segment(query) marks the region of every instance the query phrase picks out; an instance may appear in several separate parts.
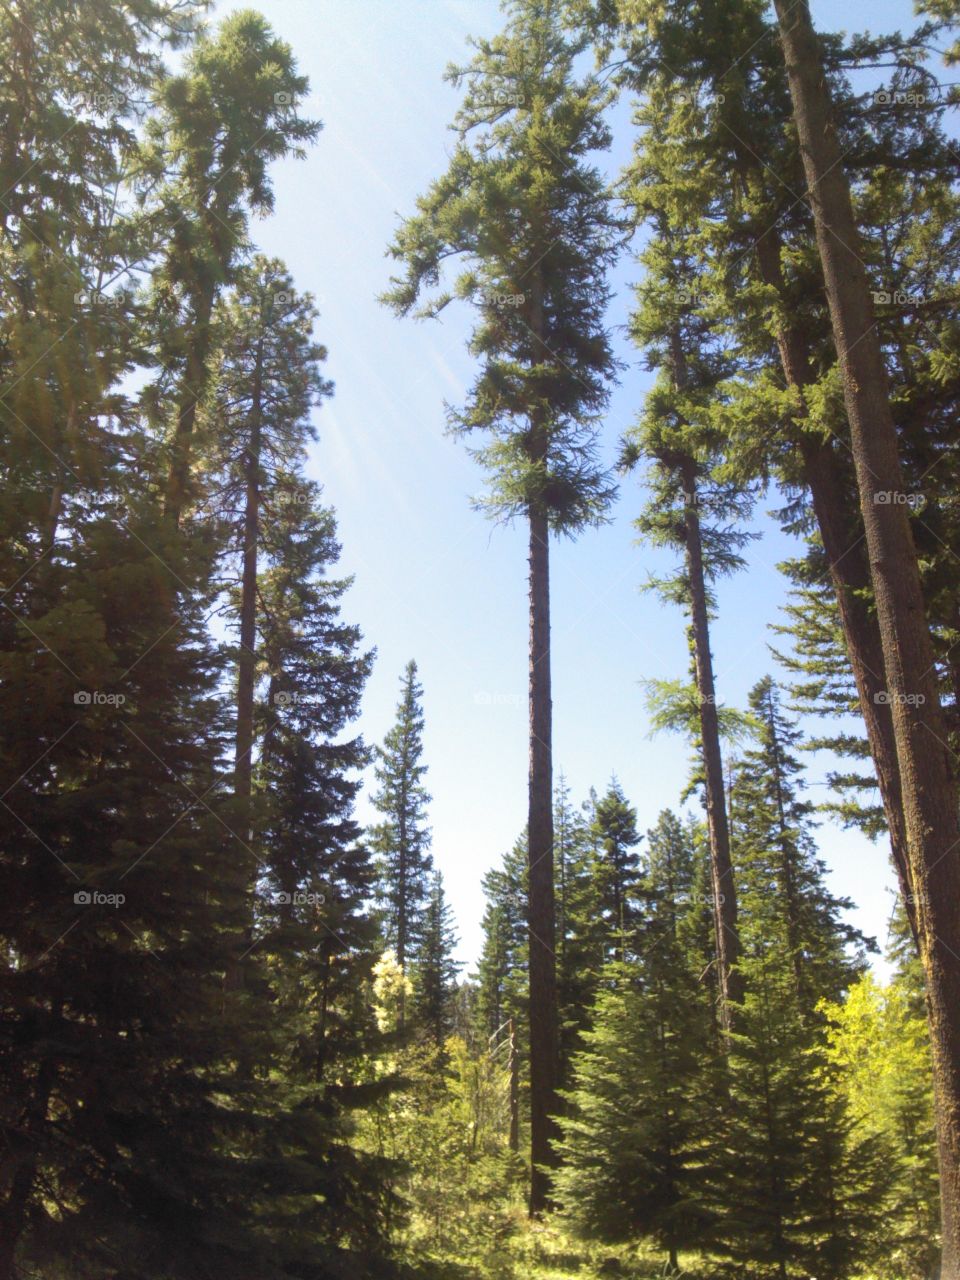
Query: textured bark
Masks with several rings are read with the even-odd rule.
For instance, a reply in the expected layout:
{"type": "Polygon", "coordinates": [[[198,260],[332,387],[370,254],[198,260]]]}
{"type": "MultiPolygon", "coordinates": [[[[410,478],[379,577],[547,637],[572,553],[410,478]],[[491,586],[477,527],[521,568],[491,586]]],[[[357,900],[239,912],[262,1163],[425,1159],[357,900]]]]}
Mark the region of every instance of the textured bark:
{"type": "Polygon", "coordinates": [[[550,1180],[544,1167],[556,1163],[550,1143],[555,1136],[556,1087],[559,1043],[555,959],[555,917],[553,869],[552,730],[548,521],[545,509],[532,509],[529,518],[529,683],[528,907],[530,1064],[531,1159],[530,1214],[539,1214],[546,1206],[550,1180]]]}
{"type": "Polygon", "coordinates": [[[696,468],[692,457],[682,459],[680,472],[685,496],[685,551],[696,684],[698,694],[701,748],[704,773],[710,854],[716,955],[719,986],[721,1023],[726,1033],[733,1024],[733,1006],[742,1000],[742,982],[736,967],[740,953],[736,887],[730,851],[729,826],[724,785],[720,732],[710,645],[708,609],[697,492],[696,468]]]}
{"type": "Polygon", "coordinates": [[[881,639],[887,690],[891,700],[907,841],[932,1044],[943,1229],[942,1280],[960,1280],[960,828],[957,811],[957,789],[949,755],[915,549],[904,504],[889,501],[902,485],[895,424],[891,411],[881,348],[875,331],[870,294],[839,143],[830,116],[830,97],[807,0],[775,0],[794,112],[815,221],[819,249],[843,385],[881,639]]]}

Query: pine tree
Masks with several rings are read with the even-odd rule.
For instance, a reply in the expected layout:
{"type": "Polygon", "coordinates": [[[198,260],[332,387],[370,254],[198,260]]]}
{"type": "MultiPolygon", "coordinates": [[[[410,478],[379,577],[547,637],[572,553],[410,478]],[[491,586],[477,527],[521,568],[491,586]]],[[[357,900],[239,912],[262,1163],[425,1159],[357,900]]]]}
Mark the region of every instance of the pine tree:
{"type": "Polygon", "coordinates": [[[477,976],[478,989],[477,1009],[480,1020],[480,1035],[485,1039],[494,1035],[510,1018],[525,1023],[528,994],[527,934],[525,926],[524,903],[526,898],[527,852],[525,841],[521,838],[505,856],[501,868],[494,868],[483,877],[483,890],[487,900],[483,918],[483,941],[477,976]]]}
{"type": "Polygon", "coordinates": [[[636,960],[612,963],[605,972],[593,1015],[593,1028],[584,1033],[585,1049],[575,1057],[569,1116],[562,1121],[564,1166],[558,1177],[561,1204],[583,1233],[615,1243],[649,1237],[667,1253],[671,1274],[678,1274],[678,1251],[702,1245],[710,1228],[708,1181],[711,1114],[716,1104],[711,1002],[698,980],[703,968],[702,935],[703,904],[698,893],[697,854],[675,816],[665,811],[651,834],[644,889],[649,905],[640,933],[636,960]]]}
{"type": "Polygon", "coordinates": [[[299,72],[289,44],[277,38],[261,14],[247,9],[227,17],[214,34],[203,34],[190,51],[181,74],[169,77],[162,88],[158,113],[149,123],[149,148],[143,164],[156,179],[159,233],[164,238],[163,255],[154,272],[150,302],[159,338],[157,357],[163,371],[148,400],[160,421],[169,428],[169,465],[165,497],[167,512],[175,524],[194,495],[192,475],[195,427],[199,405],[210,389],[215,346],[212,318],[217,299],[234,278],[247,244],[248,213],[268,213],[274,205],[268,163],[289,154],[303,155],[303,145],[315,137],[320,125],[298,118],[297,109],[310,86],[299,72]]]}
{"type": "MultiPolygon", "coordinates": [[[[555,915],[553,868],[549,562],[550,531],[572,533],[602,518],[612,487],[595,460],[595,417],[605,404],[614,363],[603,320],[608,296],[606,271],[615,254],[616,231],[604,185],[589,156],[609,144],[599,85],[574,78],[574,60],[585,45],[569,43],[560,30],[558,5],[513,0],[505,33],[490,41],[477,41],[474,61],[452,73],[455,83],[468,86],[456,123],[459,141],[448,171],[419,202],[418,213],[404,223],[390,250],[407,268],[386,298],[400,314],[412,312],[423,292],[438,285],[444,261],[455,256],[465,264],[452,290],[473,303],[479,318],[471,344],[483,362],[464,409],[451,412],[451,424],[459,434],[486,433],[486,443],[475,451],[492,478],[485,505],[494,515],[525,520],[529,538],[529,630],[528,927],[530,932],[531,1212],[540,1213],[546,1201],[559,1047],[554,941],[555,915]]],[[[422,314],[436,314],[451,298],[446,292],[426,304],[422,314]]]]}
{"type": "Polygon", "coordinates": [[[556,940],[558,997],[560,1020],[560,1059],[559,1080],[562,1088],[570,1088],[570,1065],[573,1054],[581,1046],[580,1035],[588,1027],[602,967],[607,955],[607,933],[600,913],[597,878],[594,872],[597,853],[597,823],[588,820],[587,811],[595,815],[595,805],[581,806],[579,811],[571,805],[565,779],[561,775],[555,794],[554,823],[557,876],[557,917],[556,940]]]}
{"type": "Polygon", "coordinates": [[[416,962],[422,948],[432,866],[430,851],[430,831],[426,824],[426,812],[430,799],[422,782],[427,768],[422,764],[424,719],[421,701],[423,690],[417,679],[417,664],[410,660],[401,678],[401,695],[394,724],[377,753],[376,778],[380,787],[372,802],[385,821],[371,829],[370,842],[379,864],[379,896],[384,905],[384,934],[386,945],[394,951],[402,971],[416,962]]]}
{"type": "MultiPolygon", "coordinates": [[[[742,527],[753,505],[750,490],[717,475],[721,454],[712,412],[725,397],[718,388],[729,371],[729,357],[718,344],[712,326],[695,305],[702,286],[696,265],[696,232],[658,212],[653,215],[656,234],[642,257],[648,272],[638,292],[640,304],[631,321],[635,340],[646,349],[648,363],[661,371],[636,428],[624,439],[624,466],[643,458],[651,464],[648,483],[652,493],[636,527],[655,544],[682,552],[682,568],[675,576],[650,582],[661,598],[682,606],[688,618],[688,638],[696,703],[695,737],[711,846],[717,967],[722,1021],[729,1026],[742,988],[736,968],[738,949],[737,898],[723,780],[722,711],[718,703],[710,644],[710,621],[715,608],[713,585],[718,578],[744,567],[741,552],[751,537],[742,527]]],[[[640,211],[648,198],[642,181],[631,190],[640,211]]],[[[648,132],[656,140],[661,130],[655,118],[648,132]]]]}
{"type": "Polygon", "coordinates": [[[718,1169],[719,1212],[716,1248],[735,1265],[748,1265],[757,1276],[846,1276],[853,1262],[878,1237],[889,1181],[883,1149],[870,1134],[858,1131],[844,1099],[835,1089],[828,1065],[820,1000],[831,990],[839,1000],[862,971],[865,940],[841,920],[841,911],[853,904],[835,898],[824,884],[825,870],[810,834],[810,807],[798,795],[799,764],[792,753],[801,738],[780,710],[776,688],[765,678],[751,691],[750,704],[758,726],[758,746],[744,752],[734,774],[731,809],[741,897],[745,997],[730,1051],[731,1106],[725,1112],[725,1145],[732,1154],[718,1169]]]}
{"type": "Polygon", "coordinates": [[[254,720],[259,749],[254,778],[260,856],[256,919],[250,959],[256,962],[246,986],[265,983],[272,1008],[266,1037],[251,1031],[261,1071],[269,1064],[273,1086],[269,1100],[275,1136],[286,1156],[267,1168],[276,1182],[263,1185],[258,1200],[279,1257],[289,1255],[291,1267],[318,1253],[329,1258],[329,1269],[377,1267],[368,1257],[382,1251],[391,1207],[384,1162],[356,1151],[353,1140],[358,1116],[390,1087],[381,1080],[365,1081],[363,1063],[381,1049],[367,999],[378,939],[370,905],[375,873],[352,810],[369,754],[361,739],[344,735],[357,714],[373,655],[360,651],[360,629],[341,618],[341,602],[350,580],[330,576],[340,552],[333,513],[320,505],[318,487],[294,473],[281,490],[269,525],[268,556],[261,568],[258,594],[263,638],[254,720]]]}
{"type": "Polygon", "coordinates": [[[618,781],[614,776],[603,797],[596,802],[593,812],[590,832],[593,841],[594,855],[592,874],[599,920],[605,935],[606,958],[626,960],[634,948],[633,935],[636,923],[636,887],[639,859],[634,850],[641,840],[636,827],[636,812],[628,802],[618,781]]]}
{"type": "Polygon", "coordinates": [[[802,766],[795,752],[802,747],[802,734],[781,710],[779,690],[767,676],[753,687],[748,700],[757,726],[757,745],[742,752],[733,771],[734,826],[739,876],[756,900],[762,893],[774,894],[783,920],[784,959],[793,972],[800,1007],[812,1017],[818,999],[838,1000],[865,964],[865,948],[876,945],[845,924],[841,914],[854,906],[850,900],[834,898],[825,885],[826,868],[818,853],[812,830],[812,804],[802,798],[802,766]]]}
{"type": "Polygon", "coordinates": [[[414,1008],[417,1021],[427,1032],[437,1047],[442,1049],[447,1038],[453,1031],[457,976],[460,965],[453,958],[453,951],[458,941],[450,907],[444,894],[442,874],[437,870],[432,877],[425,916],[422,942],[417,962],[414,986],[414,1008]]]}

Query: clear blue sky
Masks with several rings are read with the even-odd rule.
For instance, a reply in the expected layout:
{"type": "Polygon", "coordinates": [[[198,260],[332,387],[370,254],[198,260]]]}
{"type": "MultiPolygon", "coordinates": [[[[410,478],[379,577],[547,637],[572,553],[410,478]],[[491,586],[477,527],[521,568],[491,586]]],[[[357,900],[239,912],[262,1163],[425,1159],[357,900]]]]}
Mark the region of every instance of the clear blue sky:
{"type": "MultiPolygon", "coordinates": [[[[451,311],[442,323],[398,321],[375,302],[391,270],[384,252],[400,214],[445,166],[456,94],[441,78],[446,63],[464,57],[466,36],[492,34],[500,24],[495,0],[253,0],[294,51],[312,86],[311,111],[325,126],[307,160],[275,166],[276,213],[252,229],[262,250],[285,258],[300,288],[315,293],[321,313],[317,336],[331,349],[328,366],[337,394],[317,415],[320,437],[309,466],[338,512],[345,571],[357,577],[344,608],[379,654],[365,698],[361,729],[369,741],[379,741],[391,723],[401,668],[414,656],[425,688],[426,746],[436,862],[444,873],[462,940],[460,956],[471,963],[479,952],[483,876],[524,826],[526,799],[526,557],[522,530],[493,527],[469,505],[482,479],[462,447],[444,436],[443,400],[461,401],[472,370],[464,345],[470,315],[451,311]]],[[[631,522],[642,499],[637,480],[627,480],[609,526],[556,546],[553,558],[553,658],[556,768],[565,771],[577,802],[616,771],[646,830],[663,807],[675,805],[688,771],[688,746],[680,740],[649,738],[641,679],[685,676],[688,662],[681,616],[637,589],[658,561],[650,550],[635,546],[631,522]]],[[[767,646],[786,588],[774,565],[796,548],[763,516],[748,571],[722,586],[714,638],[718,691],[725,702],[743,705],[750,685],[775,666],[767,646]]],[[[824,823],[819,836],[834,890],[857,901],[856,923],[883,940],[893,899],[887,853],[854,834],[824,823]]],[[[602,437],[608,459],[640,404],[649,379],[632,347],[622,344],[630,364],[612,401],[602,437]]],[[[841,19],[850,29],[910,27],[913,13],[906,0],[845,0],[841,19]]],[[[624,324],[636,269],[627,263],[617,277],[610,324],[624,324]]],[[[822,26],[838,22],[838,5],[814,0],[814,18],[822,26]]],[[[812,761],[811,796],[820,797],[825,760],[812,761]]],[[[630,141],[623,129],[611,164],[624,160],[630,141]]],[[[217,14],[242,6],[221,2],[217,14]]],[[[364,797],[359,816],[371,814],[364,797]]]]}

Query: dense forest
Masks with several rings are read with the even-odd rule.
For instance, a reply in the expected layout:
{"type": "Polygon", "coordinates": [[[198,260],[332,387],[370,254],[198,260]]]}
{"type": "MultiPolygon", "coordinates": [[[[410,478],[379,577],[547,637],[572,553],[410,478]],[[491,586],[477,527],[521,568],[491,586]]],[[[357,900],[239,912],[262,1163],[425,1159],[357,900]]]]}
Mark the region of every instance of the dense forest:
{"type": "Polygon", "coordinates": [[[369,744],[356,727],[378,640],[353,624],[335,513],[308,466],[332,387],[316,300],[256,244],[256,220],[274,211],[274,165],[312,153],[320,133],[296,50],[255,10],[210,15],[198,0],[12,0],[0,6],[3,61],[0,131],[0,841],[0,1280],[440,1280],[681,1276],[790,1280],[960,1280],[960,433],[960,214],[953,64],[960,60],[959,0],[918,0],[915,29],[882,37],[816,30],[805,0],[503,0],[501,33],[450,51],[455,108],[444,169],[396,223],[379,300],[401,326],[455,309],[468,318],[473,381],[446,415],[483,476],[478,515],[520,526],[527,547],[529,760],[526,821],[483,878],[482,954],[465,965],[432,834],[423,679],[414,654],[397,675],[395,719],[369,744]],[[644,606],[682,620],[674,679],[645,679],[646,733],[681,735],[690,769],[665,808],[641,813],[616,775],[574,795],[552,750],[551,558],[630,499],[638,541],[661,554],[644,606]],[[782,565],[790,600],[772,634],[752,635],[753,687],[745,706],[728,703],[711,648],[723,580],[747,566],[758,503],[771,503],[798,553],[782,565]],[[900,887],[888,940],[865,937],[832,887],[822,849],[833,822],[864,832],[900,887]],[[632,363],[652,375],[612,458],[600,439],[613,387],[631,375],[610,333],[611,272],[630,271],[632,363]],[[811,751],[834,760],[826,799],[810,799],[811,751]],[[626,128],[628,164],[612,176],[607,156],[626,128]],[[376,819],[357,817],[362,786],[376,819]]]}

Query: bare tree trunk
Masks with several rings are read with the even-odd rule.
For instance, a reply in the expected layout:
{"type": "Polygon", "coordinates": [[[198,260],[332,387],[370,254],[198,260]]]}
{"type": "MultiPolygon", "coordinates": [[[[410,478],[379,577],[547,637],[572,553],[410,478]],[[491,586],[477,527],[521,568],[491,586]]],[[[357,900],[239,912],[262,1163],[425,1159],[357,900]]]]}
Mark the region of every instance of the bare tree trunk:
{"type": "Polygon", "coordinates": [[[555,1163],[550,1140],[555,1136],[552,1115],[556,1110],[558,1023],[555,960],[555,915],[553,866],[552,757],[552,706],[551,697],[548,517],[541,507],[531,510],[529,520],[529,730],[528,901],[531,1148],[530,1214],[537,1215],[545,1209],[550,1181],[544,1167],[555,1163]]]}
{"type": "Polygon", "coordinates": [[[515,1022],[512,1017],[508,1022],[509,1038],[510,1110],[509,1148],[513,1152],[519,1152],[519,1056],[517,1051],[515,1022]]]}
{"type": "Polygon", "coordinates": [[[957,811],[957,793],[939,700],[933,651],[925,615],[917,559],[905,506],[894,499],[902,483],[895,423],[890,408],[883,357],[875,329],[869,290],[842,154],[830,116],[830,97],[807,0],[775,0],[795,118],[809,189],[843,385],[881,639],[899,765],[911,880],[913,887],[933,1053],[936,1118],[940,1166],[943,1241],[942,1280],[960,1280],[960,828],[957,811]]]}

